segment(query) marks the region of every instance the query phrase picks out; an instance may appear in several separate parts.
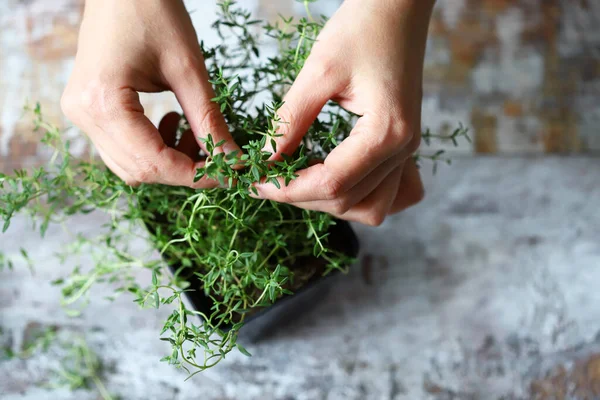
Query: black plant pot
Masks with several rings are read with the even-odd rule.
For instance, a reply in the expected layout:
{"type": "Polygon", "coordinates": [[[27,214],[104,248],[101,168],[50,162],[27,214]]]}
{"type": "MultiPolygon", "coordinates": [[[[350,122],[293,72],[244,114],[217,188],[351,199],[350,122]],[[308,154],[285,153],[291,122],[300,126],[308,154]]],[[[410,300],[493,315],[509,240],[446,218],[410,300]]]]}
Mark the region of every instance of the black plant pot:
{"type": "MultiPolygon", "coordinates": [[[[239,339],[243,342],[256,342],[267,337],[293,320],[310,311],[328,294],[335,276],[340,274],[338,270],[325,276],[319,275],[312,278],[300,289],[296,289],[292,295],[285,295],[279,299],[272,305],[247,316],[244,320],[244,324],[239,333],[239,339]]],[[[345,221],[337,220],[330,230],[329,244],[332,249],[343,253],[350,257],[357,257],[359,250],[359,244],[358,239],[350,224],[345,221]]],[[[195,290],[184,293],[193,309],[208,315],[212,313],[213,301],[201,290],[195,290]]],[[[196,277],[190,280],[191,287],[202,287],[200,279],[196,277]]],[[[180,266],[166,260],[172,273],[178,270],[180,266]]],[[[305,263],[315,262],[316,258],[307,258],[305,263]]],[[[221,329],[226,330],[231,327],[221,325],[221,329]]]]}

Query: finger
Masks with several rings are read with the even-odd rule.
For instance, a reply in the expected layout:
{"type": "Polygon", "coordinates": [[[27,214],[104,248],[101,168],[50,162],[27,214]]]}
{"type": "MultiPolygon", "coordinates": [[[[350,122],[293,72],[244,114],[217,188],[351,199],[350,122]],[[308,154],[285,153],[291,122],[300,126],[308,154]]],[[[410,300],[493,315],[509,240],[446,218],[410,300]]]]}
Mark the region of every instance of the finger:
{"type": "Polygon", "coordinates": [[[341,215],[347,212],[377,189],[388,176],[397,168],[401,165],[403,160],[398,155],[389,159],[385,162],[347,193],[334,200],[292,203],[293,205],[304,209],[324,212],[336,215],[341,215]]]}
{"type": "Polygon", "coordinates": [[[134,187],[139,186],[140,182],[136,181],[133,177],[122,168],[106,153],[98,149],[100,156],[107,167],[116,175],[128,185],[134,187]]]}
{"type": "Polygon", "coordinates": [[[100,123],[100,127],[114,142],[111,146],[111,157],[137,181],[144,183],[158,183],[176,186],[187,186],[197,188],[216,187],[216,182],[204,179],[194,183],[197,168],[201,168],[202,164],[196,163],[186,155],[166,145],[157,129],[144,114],[139,99],[138,93],[131,89],[123,89],[115,103],[127,104],[129,106],[116,111],[115,118],[111,118],[100,123]]]}
{"type": "Polygon", "coordinates": [[[102,148],[102,146],[92,140],[95,148],[104,163],[109,169],[129,186],[138,186],[139,182],[132,178],[133,177],[114,161],[112,157],[102,148]]]}
{"type": "Polygon", "coordinates": [[[195,162],[187,155],[166,145],[157,134],[153,125],[144,117],[124,124],[124,131],[137,131],[137,135],[123,135],[120,140],[125,148],[136,149],[132,159],[134,171],[130,172],[136,180],[146,183],[158,183],[175,186],[187,186],[195,188],[209,188],[218,186],[217,182],[204,177],[200,181],[194,182],[197,169],[203,167],[203,163],[195,162]]]}
{"type": "Polygon", "coordinates": [[[242,152],[234,141],[218,105],[211,100],[215,97],[203,59],[180,68],[172,67],[167,80],[178,101],[181,105],[200,147],[206,152],[206,146],[199,138],[206,139],[210,133],[215,143],[225,140],[225,145],[219,147],[216,151],[229,153],[235,151],[242,152]]]}
{"type": "Polygon", "coordinates": [[[387,176],[383,183],[365,199],[347,212],[342,215],[337,215],[338,218],[361,223],[371,226],[377,226],[381,225],[387,216],[390,209],[393,203],[401,183],[403,166],[398,166],[391,174],[387,176]]]}
{"type": "Polygon", "coordinates": [[[371,226],[378,226],[383,223],[393,202],[399,186],[402,172],[402,167],[398,167],[387,176],[381,184],[362,201],[343,214],[332,213],[336,218],[365,224],[371,226]]]}
{"type": "MultiPolygon", "coordinates": [[[[277,112],[280,122],[275,122],[277,129],[277,134],[282,136],[274,138],[277,151],[273,158],[278,158],[281,154],[292,155],[311,126],[327,102],[335,95],[344,89],[346,82],[340,78],[346,75],[338,71],[328,69],[315,62],[311,63],[309,59],[297,77],[284,99],[284,104],[277,112]]],[[[273,152],[271,144],[268,140],[265,150],[273,152]]]]}
{"type": "Polygon", "coordinates": [[[394,132],[404,132],[403,128],[396,128],[392,130],[385,124],[375,122],[376,117],[372,115],[366,115],[360,119],[350,136],[334,149],[322,163],[297,172],[298,177],[290,182],[286,187],[282,179],[279,189],[270,183],[263,183],[256,185],[258,197],[283,202],[293,203],[324,200],[335,200],[345,193],[364,179],[380,165],[396,154],[406,158],[413,150],[410,135],[398,134],[394,132]]]}
{"type": "Polygon", "coordinates": [[[401,185],[394,201],[390,209],[389,214],[394,214],[404,210],[418,203],[423,199],[425,192],[419,170],[413,158],[410,158],[406,163],[402,176],[401,185]]]}

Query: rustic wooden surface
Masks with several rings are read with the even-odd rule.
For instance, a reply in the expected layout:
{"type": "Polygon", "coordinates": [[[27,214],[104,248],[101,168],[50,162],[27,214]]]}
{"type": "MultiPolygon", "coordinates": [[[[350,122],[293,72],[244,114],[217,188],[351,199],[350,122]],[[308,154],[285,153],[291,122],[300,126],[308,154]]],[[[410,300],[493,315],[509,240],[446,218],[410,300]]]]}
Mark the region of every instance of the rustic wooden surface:
{"type": "MultiPolygon", "coordinates": [[[[473,129],[474,145],[461,147],[460,153],[531,153],[600,151],[600,2],[592,0],[439,0],[434,14],[427,56],[423,124],[437,130],[448,130],[461,120],[473,129]]],[[[0,3],[0,171],[37,163],[42,152],[28,122],[19,118],[21,107],[27,99],[41,102],[45,112],[53,122],[68,126],[60,113],[59,98],[72,66],[83,0],[5,0],[0,3]]],[[[243,4],[254,9],[261,17],[274,18],[279,13],[300,13],[302,7],[291,0],[244,0],[243,4]]],[[[188,0],[189,8],[203,11],[192,14],[201,37],[209,40],[212,36],[208,27],[212,17],[213,1],[188,0]]],[[[172,97],[165,95],[143,97],[148,112],[155,121],[166,111],[176,107],[172,97]]],[[[317,5],[324,14],[332,14],[340,0],[322,0],[317,5]]]]}

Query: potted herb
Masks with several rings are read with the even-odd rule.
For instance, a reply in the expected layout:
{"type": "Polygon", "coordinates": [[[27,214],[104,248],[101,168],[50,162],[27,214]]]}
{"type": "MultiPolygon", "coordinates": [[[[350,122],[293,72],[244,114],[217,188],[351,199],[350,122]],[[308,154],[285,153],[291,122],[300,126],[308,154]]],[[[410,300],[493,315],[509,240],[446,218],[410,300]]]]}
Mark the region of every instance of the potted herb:
{"type": "MultiPolygon", "coordinates": [[[[45,132],[42,141],[55,151],[49,165],[31,172],[17,171],[12,176],[0,175],[0,214],[6,232],[15,213],[25,212],[36,218],[42,237],[50,223],[59,223],[74,215],[102,211],[107,217],[100,234],[92,237],[75,232],[73,242],[59,252],[60,259],[81,255],[85,261],[68,276],[55,282],[62,286],[63,304],[75,315],[88,298],[89,289],[100,282],[115,286],[115,294],[132,293],[139,305],[157,307],[171,305],[173,311],[164,323],[161,339],[170,343],[173,352],[162,360],[187,370],[192,375],[216,364],[235,348],[247,354],[237,339],[246,322],[255,327],[250,336],[260,334],[282,315],[291,313],[281,307],[303,307],[331,272],[344,270],[357,254],[357,241],[349,225],[327,214],[299,209],[290,205],[251,198],[252,184],[263,178],[275,185],[281,177],[287,184],[296,177],[295,173],[316,159],[323,159],[351,130],[355,117],[334,103],[329,104],[312,126],[296,153],[278,162],[269,161],[271,153],[262,149],[276,136],[281,121],[276,113],[282,104],[282,95],[301,69],[324,22],[310,19],[282,20],[279,25],[264,25],[264,34],[274,39],[281,50],[277,55],[266,59],[259,57],[258,34],[250,32],[259,22],[252,19],[250,13],[233,8],[228,0],[221,4],[219,18],[214,25],[224,41],[218,46],[203,49],[220,108],[236,141],[245,153],[224,155],[213,150],[220,145],[209,136],[206,141],[207,155],[195,150],[188,155],[206,158],[206,166],[197,172],[197,179],[207,176],[220,182],[224,188],[203,190],[157,185],[128,186],[94,159],[78,160],[71,153],[59,130],[44,121],[39,106],[31,109],[37,128],[45,132]],[[131,238],[138,236],[148,239],[151,251],[141,254],[130,246],[131,238]],[[151,285],[142,285],[136,277],[137,271],[151,270],[151,285]]],[[[165,142],[177,147],[190,140],[190,131],[185,118],[169,114],[159,126],[165,142]]],[[[453,141],[467,132],[462,127],[447,137],[453,141]]],[[[425,132],[425,142],[436,136],[425,132]]],[[[439,160],[439,152],[429,158],[439,160]]]]}

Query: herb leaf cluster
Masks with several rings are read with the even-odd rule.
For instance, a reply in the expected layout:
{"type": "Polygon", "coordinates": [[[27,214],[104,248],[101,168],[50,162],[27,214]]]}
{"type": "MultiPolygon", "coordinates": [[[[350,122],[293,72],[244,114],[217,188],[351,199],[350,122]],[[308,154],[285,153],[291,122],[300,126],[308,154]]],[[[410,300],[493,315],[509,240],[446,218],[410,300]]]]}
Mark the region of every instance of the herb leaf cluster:
{"type": "MultiPolygon", "coordinates": [[[[128,186],[95,159],[78,159],[70,151],[70,145],[58,129],[45,121],[39,106],[27,109],[33,116],[36,128],[44,132],[43,142],[55,151],[48,165],[31,171],[20,170],[11,175],[0,174],[0,218],[5,232],[15,214],[30,214],[43,238],[50,224],[62,224],[73,216],[95,212],[106,213],[108,221],[97,235],[72,232],[72,241],[57,253],[61,261],[71,260],[77,264],[71,274],[54,282],[62,287],[62,301],[69,313],[76,316],[90,299],[90,289],[97,284],[110,284],[115,290],[112,298],[129,292],[142,307],[172,307],[159,336],[171,346],[171,351],[163,360],[187,371],[191,376],[217,364],[233,349],[249,354],[236,340],[247,315],[272,304],[282,296],[291,294],[310,280],[334,270],[344,269],[352,260],[331,248],[328,233],[335,220],[328,214],[298,209],[290,205],[252,198],[253,184],[263,179],[276,185],[281,177],[287,184],[312,161],[322,159],[350,133],[356,117],[334,103],[329,104],[310,128],[297,151],[276,162],[270,160],[271,152],[263,149],[276,137],[280,125],[286,123],[279,118],[278,109],[283,105],[283,95],[297,77],[326,19],[314,20],[307,5],[315,0],[304,0],[308,17],[297,20],[283,18],[275,24],[264,24],[236,6],[232,0],[220,2],[218,18],[213,26],[223,40],[214,47],[202,46],[216,96],[213,100],[219,105],[234,139],[244,152],[225,154],[214,151],[220,145],[209,136],[205,143],[208,151],[205,166],[197,171],[196,180],[205,176],[219,181],[223,187],[207,190],[155,185],[128,186]],[[215,304],[208,312],[190,309],[184,301],[186,291],[200,291],[215,304]],[[150,240],[153,251],[141,253],[130,245],[131,238],[150,240]],[[259,49],[265,40],[278,48],[275,54],[264,57],[259,49]],[[140,270],[150,270],[151,284],[143,286],[138,278],[140,270]],[[168,272],[165,261],[176,268],[173,274],[168,272]],[[308,268],[308,259],[320,261],[308,268]]],[[[190,128],[183,116],[179,132],[190,128]]]]}

